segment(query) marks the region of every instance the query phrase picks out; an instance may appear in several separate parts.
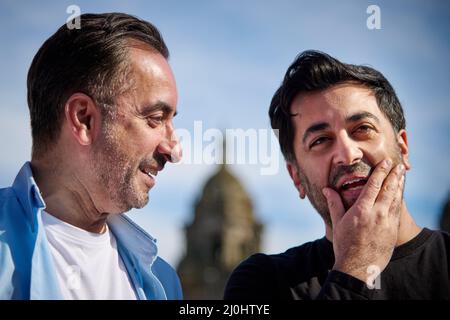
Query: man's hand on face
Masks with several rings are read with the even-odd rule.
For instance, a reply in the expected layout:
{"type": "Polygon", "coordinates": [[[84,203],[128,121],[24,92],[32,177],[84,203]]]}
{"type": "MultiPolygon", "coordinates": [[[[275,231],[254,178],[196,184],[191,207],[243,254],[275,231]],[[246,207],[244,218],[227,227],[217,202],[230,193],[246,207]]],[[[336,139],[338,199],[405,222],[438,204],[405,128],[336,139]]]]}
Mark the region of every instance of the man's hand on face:
{"type": "Polygon", "coordinates": [[[346,213],[340,195],[331,188],[324,188],[323,193],[326,198],[332,222],[333,238],[333,245],[335,257],[335,264],[333,269],[349,274],[365,282],[371,274],[367,269],[372,266],[376,266],[380,272],[386,267],[392,255],[397,240],[400,217],[400,210],[404,185],[404,177],[405,169],[403,165],[398,165],[392,168],[392,160],[385,160],[378,164],[354,205],[346,213]]]}

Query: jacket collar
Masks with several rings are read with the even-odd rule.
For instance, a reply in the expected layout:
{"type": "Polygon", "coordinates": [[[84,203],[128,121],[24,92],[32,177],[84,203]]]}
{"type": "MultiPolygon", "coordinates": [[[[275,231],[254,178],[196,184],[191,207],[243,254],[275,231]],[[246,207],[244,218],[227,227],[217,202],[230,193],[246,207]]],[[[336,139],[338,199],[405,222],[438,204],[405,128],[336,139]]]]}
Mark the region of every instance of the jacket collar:
{"type": "Polygon", "coordinates": [[[119,215],[109,215],[107,222],[117,240],[119,252],[129,272],[129,274],[135,284],[137,293],[140,299],[161,300],[166,300],[167,298],[165,291],[160,281],[152,272],[152,267],[157,258],[158,252],[155,239],[137,225],[129,218],[124,214],[119,215]]]}
{"type": "Polygon", "coordinates": [[[12,187],[18,199],[24,210],[26,217],[30,223],[33,231],[37,231],[37,220],[36,213],[35,209],[45,209],[45,203],[41,195],[38,187],[33,177],[33,175],[30,162],[26,162],[22,167],[16,177],[12,187]]]}
{"type": "MultiPolygon", "coordinates": [[[[116,215],[109,215],[107,222],[118,241],[130,254],[134,265],[142,267],[146,270],[150,269],[157,257],[158,249],[157,251],[156,239],[151,236],[124,214],[116,215]]],[[[27,220],[29,221],[33,231],[36,232],[38,227],[37,212],[46,207],[45,203],[40,193],[40,191],[34,179],[30,161],[26,162],[22,167],[16,177],[12,187],[24,210],[27,220]]]]}
{"type": "Polygon", "coordinates": [[[158,251],[156,243],[156,239],[151,236],[124,214],[116,215],[110,215],[107,220],[108,225],[116,238],[126,248],[132,248],[133,257],[132,258],[136,264],[141,264],[147,267],[144,269],[150,268],[156,259],[157,257],[158,251]]]}
{"type": "MultiPolygon", "coordinates": [[[[108,224],[111,228],[114,234],[126,248],[134,248],[133,252],[138,260],[148,266],[151,266],[155,260],[158,252],[156,244],[156,239],[151,236],[124,214],[112,215],[108,218],[108,224]]],[[[33,230],[36,230],[37,224],[36,209],[45,209],[46,206],[39,189],[34,179],[30,161],[26,162],[22,167],[16,177],[12,187],[23,208],[27,218],[31,225],[33,230]]]]}

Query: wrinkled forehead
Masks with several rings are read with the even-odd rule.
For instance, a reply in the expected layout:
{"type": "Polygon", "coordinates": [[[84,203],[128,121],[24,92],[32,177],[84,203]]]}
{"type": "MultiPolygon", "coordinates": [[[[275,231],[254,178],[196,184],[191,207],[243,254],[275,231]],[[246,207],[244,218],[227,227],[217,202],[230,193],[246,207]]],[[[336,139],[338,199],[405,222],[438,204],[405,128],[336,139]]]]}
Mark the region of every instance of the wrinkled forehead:
{"type": "Polygon", "coordinates": [[[315,122],[324,122],[332,124],[337,122],[344,121],[355,114],[369,113],[379,118],[385,118],[378,106],[375,95],[371,89],[359,85],[351,84],[340,84],[324,90],[307,93],[302,93],[296,96],[293,100],[290,111],[292,114],[296,114],[294,122],[298,124],[299,120],[302,127],[315,122]]]}

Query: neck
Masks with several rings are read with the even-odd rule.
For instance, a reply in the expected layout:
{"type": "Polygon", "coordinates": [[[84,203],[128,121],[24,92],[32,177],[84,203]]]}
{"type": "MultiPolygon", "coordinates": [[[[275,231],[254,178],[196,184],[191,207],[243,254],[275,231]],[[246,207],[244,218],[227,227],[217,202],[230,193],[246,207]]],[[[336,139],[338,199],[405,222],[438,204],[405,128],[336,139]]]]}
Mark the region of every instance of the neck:
{"type": "Polygon", "coordinates": [[[31,161],[33,176],[38,186],[46,205],[46,211],[50,214],[63,221],[90,232],[99,233],[106,231],[106,219],[108,214],[103,212],[96,207],[87,186],[80,180],[80,175],[75,173],[72,168],[61,168],[59,164],[64,162],[53,158],[52,162],[41,159],[31,161]]]}
{"type": "MultiPolygon", "coordinates": [[[[407,209],[404,199],[401,208],[400,216],[400,220],[397,239],[396,246],[397,247],[411,240],[419,234],[422,228],[417,225],[407,209]]],[[[327,224],[325,224],[326,228],[326,237],[329,241],[333,242],[333,237],[332,228],[327,224]]]]}

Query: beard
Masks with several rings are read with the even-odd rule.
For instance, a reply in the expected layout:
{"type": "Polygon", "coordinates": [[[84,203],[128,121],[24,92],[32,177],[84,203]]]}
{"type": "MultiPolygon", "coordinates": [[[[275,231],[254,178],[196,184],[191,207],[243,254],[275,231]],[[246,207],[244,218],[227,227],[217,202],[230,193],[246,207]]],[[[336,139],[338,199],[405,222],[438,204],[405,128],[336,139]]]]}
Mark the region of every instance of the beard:
{"type": "MultiPolygon", "coordinates": [[[[327,225],[332,226],[332,223],[327,201],[322,192],[324,186],[320,186],[310,180],[303,169],[296,163],[297,168],[302,186],[304,187],[306,195],[312,205],[317,211],[327,225]]],[[[343,165],[335,167],[331,170],[328,181],[328,186],[334,189],[339,194],[336,184],[344,174],[359,173],[365,176],[370,177],[376,165],[377,164],[371,164],[367,159],[362,159],[360,162],[347,166],[343,165]]],[[[403,162],[399,148],[391,153],[390,156],[393,161],[393,168],[403,162]]],[[[341,197],[344,207],[346,211],[355,203],[357,199],[348,202],[341,197]]]]}
{"type": "MultiPolygon", "coordinates": [[[[148,188],[142,186],[139,182],[139,165],[142,161],[132,158],[129,152],[125,151],[120,142],[119,135],[114,132],[114,128],[106,126],[105,130],[101,132],[101,136],[94,147],[94,154],[92,164],[93,177],[95,180],[95,185],[100,187],[106,199],[110,199],[116,213],[122,213],[128,211],[133,208],[142,208],[149,202],[148,188]]],[[[150,161],[146,159],[146,164],[150,161]]]]}

